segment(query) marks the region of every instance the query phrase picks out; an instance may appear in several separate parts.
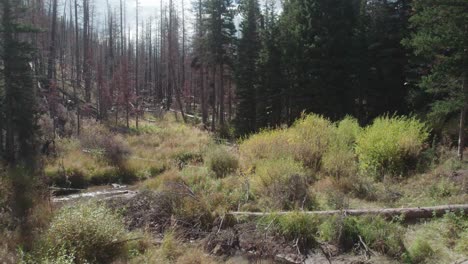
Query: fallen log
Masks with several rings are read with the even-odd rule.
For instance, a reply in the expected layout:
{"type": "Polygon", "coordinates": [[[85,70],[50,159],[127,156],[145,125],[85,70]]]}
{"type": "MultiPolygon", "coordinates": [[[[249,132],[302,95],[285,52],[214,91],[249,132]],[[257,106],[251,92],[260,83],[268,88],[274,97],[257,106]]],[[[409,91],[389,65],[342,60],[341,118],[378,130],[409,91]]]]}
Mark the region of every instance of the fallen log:
{"type": "MultiPolygon", "coordinates": [[[[340,210],[318,211],[303,211],[305,214],[321,216],[330,216],[340,214],[347,216],[377,215],[390,219],[394,217],[403,215],[406,221],[425,218],[440,217],[448,212],[461,213],[468,213],[468,204],[456,204],[454,205],[444,205],[428,207],[395,208],[364,209],[350,209],[340,210]]],[[[283,215],[293,213],[289,211],[281,211],[279,212],[231,212],[227,214],[235,216],[245,216],[260,217],[274,214],[277,215],[283,215]]]]}

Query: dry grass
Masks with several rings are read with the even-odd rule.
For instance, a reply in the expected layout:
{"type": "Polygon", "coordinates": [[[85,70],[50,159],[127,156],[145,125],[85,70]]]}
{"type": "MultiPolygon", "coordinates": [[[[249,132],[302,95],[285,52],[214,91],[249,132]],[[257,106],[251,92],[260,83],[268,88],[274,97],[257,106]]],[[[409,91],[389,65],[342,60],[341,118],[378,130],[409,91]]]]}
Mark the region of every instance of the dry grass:
{"type": "Polygon", "coordinates": [[[170,116],[154,121],[141,121],[138,131],[134,126],[128,129],[110,129],[98,123],[89,121],[83,124],[83,134],[80,138],[60,139],[57,142],[58,157],[49,159],[46,166],[45,171],[54,184],[65,186],[72,184],[72,187],[84,187],[90,184],[105,184],[113,182],[127,182],[137,179],[146,179],[151,178],[165,171],[179,166],[178,157],[183,156],[199,157],[211,140],[207,133],[189,125],[175,122],[170,116]],[[103,153],[112,152],[116,154],[109,157],[103,154],[102,146],[110,150],[103,153]],[[114,141],[103,140],[110,137],[114,138],[114,141]],[[98,135],[103,135],[100,141],[98,135]],[[123,156],[120,160],[120,152],[123,156]],[[127,151],[130,155],[125,154],[127,151]]]}

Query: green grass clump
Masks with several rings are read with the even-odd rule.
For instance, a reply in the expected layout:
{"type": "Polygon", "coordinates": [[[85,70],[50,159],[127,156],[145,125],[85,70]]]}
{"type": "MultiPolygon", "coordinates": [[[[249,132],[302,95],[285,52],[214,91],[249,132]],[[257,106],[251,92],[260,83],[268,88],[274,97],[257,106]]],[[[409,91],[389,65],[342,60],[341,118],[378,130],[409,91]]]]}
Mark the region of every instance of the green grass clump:
{"type": "Polygon", "coordinates": [[[311,209],[315,206],[315,200],[309,191],[307,186],[311,180],[302,164],[290,158],[274,160],[266,160],[258,164],[255,174],[252,175],[250,181],[253,194],[259,199],[262,204],[268,208],[272,208],[280,210],[286,210],[302,208],[311,209]]]}
{"type": "Polygon", "coordinates": [[[468,216],[460,212],[455,213],[451,212],[445,214],[443,218],[437,219],[433,219],[429,222],[427,222],[410,227],[406,235],[405,244],[408,250],[406,257],[411,263],[453,263],[458,260],[468,257],[467,251],[468,239],[467,235],[468,225],[468,216]]]}
{"type": "Polygon", "coordinates": [[[433,258],[435,254],[436,254],[429,241],[426,237],[418,235],[414,240],[408,249],[408,253],[409,261],[413,263],[424,263],[429,259],[433,258]]]}
{"type": "Polygon", "coordinates": [[[235,172],[239,166],[239,159],[235,156],[224,147],[220,146],[216,146],[208,150],[206,157],[206,164],[209,169],[215,173],[216,177],[221,178],[226,176],[231,173],[235,172]]]}
{"type": "Polygon", "coordinates": [[[72,256],[75,262],[80,263],[109,263],[118,258],[126,254],[125,245],[125,239],[127,239],[127,233],[120,217],[104,206],[90,202],[63,207],[52,220],[49,227],[43,236],[43,243],[40,251],[42,255],[57,258],[63,256],[72,256]]]}
{"type": "MultiPolygon", "coordinates": [[[[405,252],[403,241],[404,230],[398,223],[387,221],[381,217],[347,217],[342,220],[336,217],[335,221],[339,221],[328,225],[336,226],[343,231],[341,234],[337,233],[335,239],[340,239],[339,243],[346,249],[350,249],[357,245],[361,245],[361,239],[372,249],[383,254],[386,254],[390,256],[399,257],[405,252]]],[[[329,239],[330,235],[325,232],[327,235],[329,239]]]]}
{"type": "Polygon", "coordinates": [[[359,167],[362,173],[368,174],[380,178],[386,175],[397,176],[407,173],[410,168],[416,164],[416,160],[428,135],[428,131],[425,124],[412,117],[392,117],[384,116],[374,120],[373,124],[367,127],[358,135],[356,143],[356,150],[359,160],[359,167]]]}
{"type": "Polygon", "coordinates": [[[318,229],[317,228],[319,224],[319,220],[316,216],[310,215],[299,211],[295,211],[287,214],[282,215],[272,214],[264,217],[258,220],[259,226],[267,229],[271,229],[278,234],[283,236],[287,239],[292,241],[297,240],[300,247],[304,248],[312,246],[316,243],[316,238],[318,229]]]}
{"type": "Polygon", "coordinates": [[[357,170],[357,158],[354,149],[356,139],[361,130],[361,129],[356,119],[349,117],[347,117],[338,123],[334,131],[330,145],[323,157],[323,169],[326,174],[335,178],[340,179],[346,177],[350,177],[356,174],[357,170]]]}

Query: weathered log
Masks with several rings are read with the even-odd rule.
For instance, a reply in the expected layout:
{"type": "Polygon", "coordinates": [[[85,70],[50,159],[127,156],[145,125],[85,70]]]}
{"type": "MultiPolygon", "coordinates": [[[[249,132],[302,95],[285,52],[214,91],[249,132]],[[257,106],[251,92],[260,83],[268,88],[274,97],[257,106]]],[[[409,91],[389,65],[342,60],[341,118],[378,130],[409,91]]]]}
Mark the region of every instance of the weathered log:
{"type": "MultiPolygon", "coordinates": [[[[457,204],[453,205],[444,205],[428,207],[395,208],[364,209],[350,209],[340,210],[318,211],[303,211],[303,213],[312,215],[323,216],[328,216],[342,214],[348,216],[377,215],[390,219],[396,216],[404,215],[404,219],[408,221],[411,220],[427,218],[438,217],[442,216],[448,212],[460,213],[461,212],[468,213],[468,204],[457,204]]],[[[282,215],[293,213],[288,211],[281,211],[279,212],[231,212],[228,214],[235,216],[250,216],[257,217],[271,215],[271,214],[282,215]]]]}

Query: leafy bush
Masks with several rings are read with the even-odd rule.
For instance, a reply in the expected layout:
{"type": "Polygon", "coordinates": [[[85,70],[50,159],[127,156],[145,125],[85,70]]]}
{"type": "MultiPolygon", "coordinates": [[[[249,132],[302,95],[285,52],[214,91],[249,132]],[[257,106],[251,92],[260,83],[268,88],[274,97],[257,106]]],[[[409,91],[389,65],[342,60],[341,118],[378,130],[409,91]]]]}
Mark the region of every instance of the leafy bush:
{"type": "Polygon", "coordinates": [[[330,145],[323,157],[323,170],[329,175],[339,179],[352,176],[357,173],[357,159],[354,150],[355,141],[361,129],[356,119],[349,117],[347,117],[338,123],[334,131],[330,145]]]}
{"type": "Polygon", "coordinates": [[[428,239],[422,236],[417,236],[413,242],[408,249],[408,255],[412,263],[424,263],[427,259],[431,259],[435,254],[434,250],[431,246],[428,239]]]}
{"type": "Polygon", "coordinates": [[[258,224],[266,228],[271,228],[276,233],[283,236],[287,239],[292,241],[297,239],[298,245],[301,249],[305,249],[311,246],[316,243],[317,228],[319,224],[319,219],[315,216],[304,213],[299,211],[295,211],[282,215],[273,214],[259,219],[258,224]]]}
{"type": "Polygon", "coordinates": [[[299,161],[302,162],[305,167],[313,169],[315,171],[319,171],[321,168],[322,158],[327,150],[332,139],[334,128],[332,123],[327,119],[319,115],[311,114],[305,116],[294,123],[294,124],[289,130],[288,137],[288,141],[293,152],[294,158],[299,161]]]}
{"type": "Polygon", "coordinates": [[[344,146],[350,149],[353,149],[356,142],[356,140],[362,129],[359,124],[357,119],[354,118],[349,116],[346,116],[345,118],[337,123],[337,128],[335,131],[334,143],[336,143],[339,145],[344,146]]]}
{"type": "Polygon", "coordinates": [[[350,249],[357,245],[361,246],[361,239],[372,249],[381,253],[396,257],[398,257],[402,255],[404,251],[403,238],[403,229],[396,223],[387,221],[381,217],[347,217],[343,219],[336,217],[330,219],[330,222],[321,227],[323,237],[337,241],[346,249],[350,249]],[[332,229],[341,230],[342,233],[337,232],[333,233],[332,229]]]}
{"type": "Polygon", "coordinates": [[[229,174],[235,172],[239,166],[239,162],[237,157],[235,156],[224,147],[218,146],[209,150],[206,156],[206,163],[208,168],[215,173],[216,177],[220,178],[224,177],[229,174]]]}
{"type": "Polygon", "coordinates": [[[43,237],[42,254],[51,257],[58,257],[66,255],[75,257],[75,262],[82,263],[88,262],[109,263],[126,253],[124,241],[128,236],[120,217],[104,206],[89,202],[62,208],[53,219],[43,237]]]}
{"type": "Polygon", "coordinates": [[[322,158],[326,151],[329,145],[334,128],[331,122],[323,117],[314,114],[304,116],[295,122],[292,128],[275,130],[266,130],[254,135],[241,143],[240,150],[243,164],[247,165],[245,169],[254,169],[256,165],[263,160],[268,159],[274,159],[293,158],[297,161],[302,163],[306,167],[316,171],[320,170],[322,158]]]}
{"type": "Polygon", "coordinates": [[[303,208],[312,209],[315,204],[315,199],[308,190],[308,184],[310,180],[306,172],[301,163],[295,161],[291,158],[284,158],[286,159],[272,160],[266,160],[260,163],[251,179],[252,190],[255,195],[263,200],[260,201],[265,203],[265,206],[277,209],[291,209],[305,207],[303,208]]]}
{"type": "Polygon", "coordinates": [[[239,148],[241,156],[241,161],[244,169],[248,171],[255,169],[256,165],[260,162],[266,159],[276,159],[283,158],[287,157],[291,155],[290,153],[288,139],[286,134],[287,130],[283,129],[276,130],[265,130],[251,136],[240,144],[239,148]]]}
{"type": "Polygon", "coordinates": [[[373,124],[367,127],[357,136],[356,152],[359,159],[359,167],[361,171],[377,177],[381,177],[387,174],[392,175],[399,175],[407,172],[411,166],[416,164],[416,160],[423,146],[424,141],[428,138],[428,132],[426,126],[415,118],[405,117],[392,117],[384,116],[374,120],[373,124]]]}

